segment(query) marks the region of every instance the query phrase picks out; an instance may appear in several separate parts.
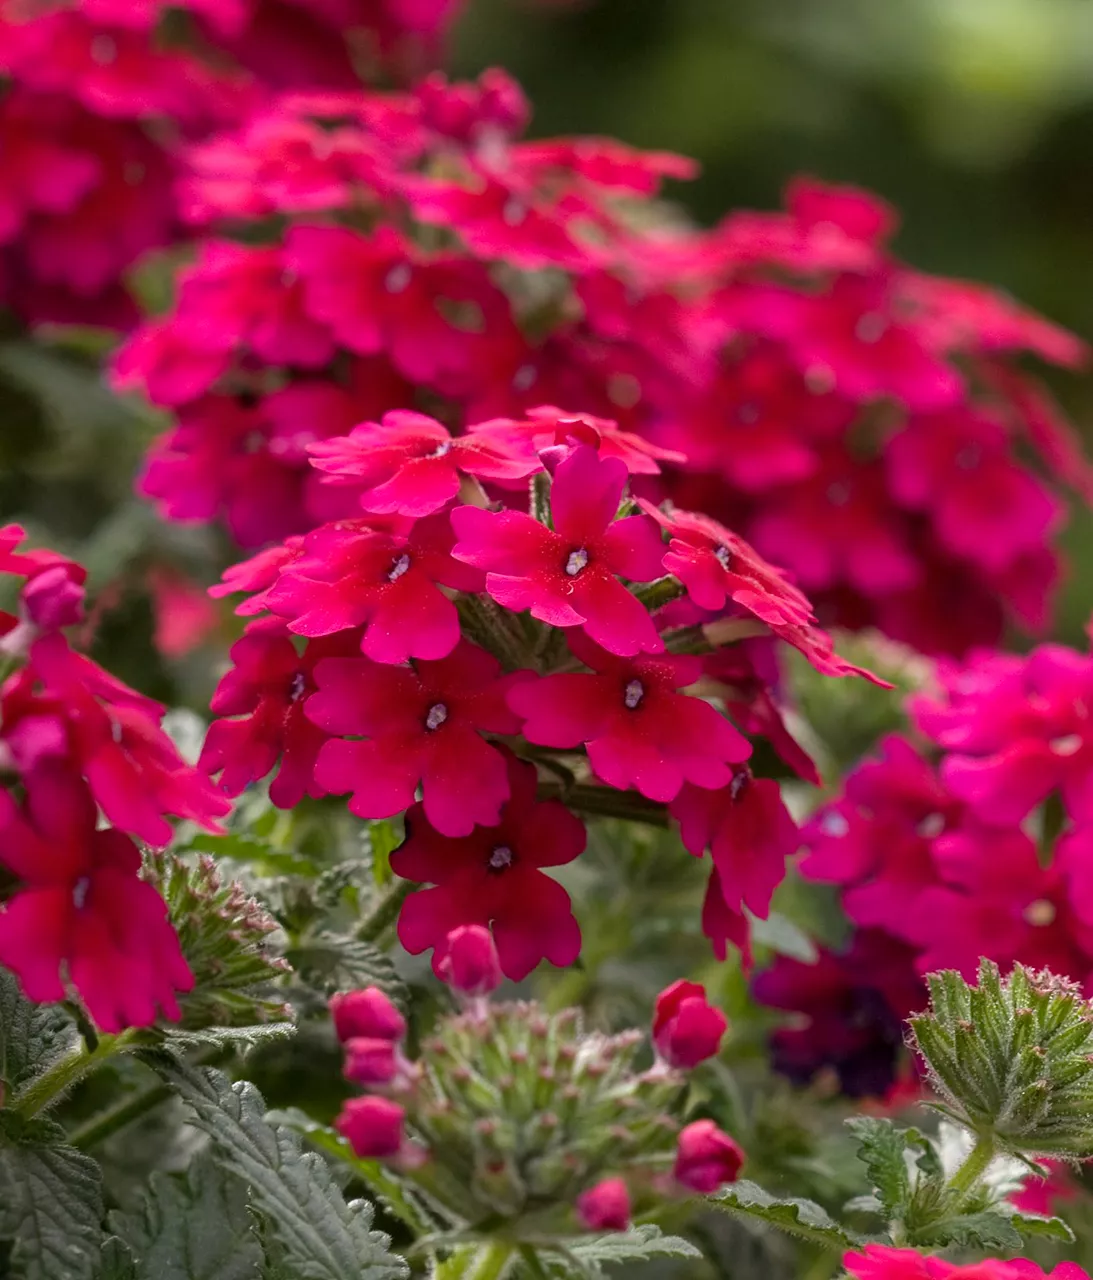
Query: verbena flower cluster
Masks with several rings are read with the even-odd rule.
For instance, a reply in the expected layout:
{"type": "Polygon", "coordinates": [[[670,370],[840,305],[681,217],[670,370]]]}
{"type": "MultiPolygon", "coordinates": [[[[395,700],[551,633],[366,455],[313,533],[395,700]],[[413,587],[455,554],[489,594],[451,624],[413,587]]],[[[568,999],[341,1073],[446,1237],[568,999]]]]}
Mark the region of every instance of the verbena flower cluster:
{"type": "Polygon", "coordinates": [[[1031,629],[1044,625],[1059,561],[1052,544],[1065,516],[1058,483],[1089,493],[1091,472],[1046,390],[1012,363],[1022,351],[1067,367],[1085,358],[1081,342],[983,287],[921,274],[892,256],[893,211],[866,193],[801,179],[790,185],[783,214],[734,213],[710,232],[686,229],[658,199],[662,182],[691,176],[690,161],[597,138],[520,141],[530,111],[517,85],[497,70],[468,85],[430,76],[407,93],[295,94],[263,102],[242,126],[192,149],[180,196],[183,214],[204,237],[169,316],[145,325],[116,362],[117,385],[138,388],[177,419],[152,452],[141,485],[168,520],[225,520],[238,541],[253,547],[347,513],[344,491],[317,483],[308,450],[396,407],[429,413],[454,432],[550,403],[612,420],[643,441],[629,459],[644,496],[701,510],[739,532],[794,575],[828,623],[878,627],[926,651],[958,653],[998,639],[1005,617],[1031,629]]]}
{"type": "Polygon", "coordinates": [[[799,591],[730,531],[705,517],[671,509],[666,513],[628,495],[631,466],[642,475],[650,456],[611,423],[541,410],[526,420],[492,420],[459,438],[423,415],[397,410],[313,449],[314,467],[359,514],[321,525],[229,570],[217,593],[249,593],[237,611],[249,620],[211,705],[220,718],[210,728],[201,761],[230,795],[277,770],[270,792],[275,804],[289,808],[305,795],[348,794],[350,811],[367,820],[405,814],[406,839],[390,860],[396,875],[429,886],[404,902],[398,936],[413,954],[432,948],[439,972],[446,935],[460,924],[491,924],[506,976],[522,979],[543,959],[568,966],[580,952],[580,934],[567,893],[547,871],[575,860],[586,846],[584,814],[617,814],[678,823],[687,850],[714,858],[702,927],[722,957],[728,942],[747,948],[746,910],[763,917],[798,836],[774,781],[751,775],[749,733],[766,735],[791,764],[811,767],[782,724],[772,695],[768,648],[775,637],[797,647],[828,674],[861,674],[837,658],[799,591]]]}
{"type": "Polygon", "coordinates": [[[215,832],[230,805],[203,773],[185,762],[160,726],[164,707],[123,684],[70,645],[66,630],[82,624],[84,569],[54,552],[21,550],[22,528],[0,528],[0,572],[21,578],[17,614],[0,613],[0,760],[7,784],[0,792],[0,871],[15,877],[16,887],[0,912],[0,962],[15,974],[31,1001],[60,1001],[73,989],[96,1024],[106,1032],[180,1016],[176,993],[188,991],[194,983],[159,893],[141,877],[141,845],[164,846],[172,835],[170,817],[185,818],[215,832]]]}
{"type": "Polygon", "coordinates": [[[139,316],[125,277],[146,252],[170,245],[181,233],[175,188],[187,144],[213,130],[244,119],[273,92],[288,88],[346,89],[359,84],[358,73],[382,63],[409,71],[431,62],[443,27],[460,5],[457,0],[245,0],[0,0],[0,302],[25,320],[127,327],[139,316]]]}
{"type": "MultiPolygon", "coordinates": [[[[801,831],[806,853],[799,867],[806,878],[839,886],[842,906],[858,932],[848,955],[825,957],[818,972],[784,961],[758,980],[759,998],[777,1006],[816,1013],[811,1027],[776,1033],[777,1052],[788,1067],[797,1056],[806,1076],[821,1063],[837,1061],[828,1039],[858,1040],[892,1063],[898,1037],[884,1054],[882,1026],[894,1029],[921,1001],[916,975],[950,967],[972,977],[982,956],[1007,969],[1016,962],[1063,975],[1093,990],[1093,733],[1088,709],[1093,705],[1093,657],[1060,645],[1048,643],[1022,655],[978,651],[965,663],[941,663],[932,685],[908,702],[916,737],[892,735],[846,779],[840,796],[817,811],[801,831]],[[870,956],[859,978],[850,978],[858,956],[870,956]],[[872,1002],[873,1018],[849,1016],[872,1002]],[[827,1029],[827,1008],[840,1008],[827,1029]]],[[[883,1091],[883,1071],[866,1092],[883,1091]]]]}

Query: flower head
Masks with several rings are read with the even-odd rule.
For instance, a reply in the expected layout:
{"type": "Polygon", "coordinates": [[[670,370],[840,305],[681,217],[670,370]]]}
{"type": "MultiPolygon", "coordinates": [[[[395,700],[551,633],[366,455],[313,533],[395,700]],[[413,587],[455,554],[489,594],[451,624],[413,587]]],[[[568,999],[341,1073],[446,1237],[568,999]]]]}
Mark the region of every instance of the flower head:
{"type": "Polygon", "coordinates": [[[576,1202],[576,1210],[582,1224],[590,1231],[625,1231],[630,1223],[630,1195],[625,1181],[617,1176],[603,1180],[579,1195],[576,1202]]]}
{"type": "Polygon", "coordinates": [[[407,1026],[402,1015],[385,994],[377,986],[333,995],[329,1003],[338,1039],[344,1043],[352,1039],[378,1039],[396,1042],[405,1037],[407,1026]]]}
{"type": "Polygon", "coordinates": [[[673,1175],[682,1186],[699,1194],[710,1194],[720,1187],[737,1179],[745,1158],[742,1149],[731,1137],[720,1130],[712,1120],[697,1120],[687,1126],[680,1132],[673,1175]]]}
{"type": "Polygon", "coordinates": [[[653,1040],[658,1054],[669,1066],[686,1070],[717,1054],[729,1023],[722,1012],[709,1004],[703,986],[681,979],[661,992],[656,1000],[652,1030],[653,1040]]]}

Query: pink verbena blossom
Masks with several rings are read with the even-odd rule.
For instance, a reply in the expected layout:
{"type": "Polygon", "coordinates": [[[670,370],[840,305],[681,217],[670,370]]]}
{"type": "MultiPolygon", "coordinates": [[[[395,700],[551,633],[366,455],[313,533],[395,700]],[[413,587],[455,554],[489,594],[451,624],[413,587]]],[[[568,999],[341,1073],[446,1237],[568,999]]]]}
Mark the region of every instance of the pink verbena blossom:
{"type": "Polygon", "coordinates": [[[690,1069],[717,1054],[729,1024],[723,1013],[709,1004],[704,988],[698,984],[682,980],[674,983],[657,996],[652,1027],[652,1037],[659,1058],[673,1068],[690,1069]]]}
{"type": "Polygon", "coordinates": [[[509,797],[497,826],[477,827],[471,835],[456,839],[441,836],[430,824],[420,803],[406,813],[407,839],[390,857],[396,875],[435,886],[413,893],[403,905],[398,928],[400,942],[414,955],[433,947],[433,967],[440,975],[446,938],[460,925],[477,924],[491,927],[504,974],[515,981],[523,980],[543,958],[560,967],[572,963],[580,949],[580,934],[566,891],[541,870],[573,861],[584,849],[586,837],[582,822],[557,800],[536,802],[536,772],[533,765],[509,759],[509,797]]]}
{"type": "Polygon", "coordinates": [[[590,446],[578,446],[556,467],[551,490],[552,529],[517,511],[491,512],[468,506],[455,508],[450,519],[458,540],[452,554],[457,559],[486,571],[486,591],[500,604],[515,611],[530,610],[533,617],[557,627],[583,626],[592,639],[614,654],[658,653],[664,646],[648,613],[616,575],[642,583],[661,576],[662,543],[655,525],[647,516],[616,517],[627,479],[626,466],[616,458],[600,458],[590,446]]]}
{"type": "Polygon", "coordinates": [[[482,733],[518,734],[521,720],[506,704],[507,693],[519,682],[532,677],[529,671],[502,676],[500,664],[493,656],[464,639],[445,659],[417,662],[412,669],[374,663],[365,658],[325,658],[314,671],[317,690],[306,702],[306,716],[328,735],[363,735],[349,740],[333,737],[321,748],[315,769],[316,782],[326,791],[337,794],[352,791],[349,808],[363,818],[384,818],[400,813],[414,803],[415,791],[421,785],[424,812],[431,826],[444,836],[469,836],[476,825],[496,826],[509,792],[507,760],[500,750],[483,739],[482,733]]]}

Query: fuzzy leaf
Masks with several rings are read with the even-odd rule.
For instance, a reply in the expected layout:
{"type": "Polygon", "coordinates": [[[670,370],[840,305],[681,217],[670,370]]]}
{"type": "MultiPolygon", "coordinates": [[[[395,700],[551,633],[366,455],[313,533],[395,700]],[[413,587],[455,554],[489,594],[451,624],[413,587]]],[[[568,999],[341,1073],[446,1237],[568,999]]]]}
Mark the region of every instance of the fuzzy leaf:
{"type": "Polygon", "coordinates": [[[857,1237],[834,1221],[821,1206],[809,1200],[776,1198],[762,1188],[748,1180],[740,1180],[707,1198],[707,1202],[735,1214],[773,1225],[793,1235],[827,1248],[841,1250],[854,1247],[860,1242],[857,1237]]]}
{"type": "Polygon", "coordinates": [[[288,960],[302,981],[326,994],[376,985],[398,1004],[405,1004],[407,992],[389,956],[374,943],[331,932],[321,932],[287,953],[288,960]]]}
{"type": "Polygon", "coordinates": [[[977,1212],[940,1218],[915,1231],[912,1243],[923,1246],[941,1247],[953,1244],[989,1252],[1012,1250],[1020,1246],[1021,1238],[1011,1219],[1017,1215],[988,1209],[977,1212]]]}
{"type": "MultiPolygon", "coordinates": [[[[567,1258],[577,1262],[587,1276],[599,1277],[611,1274],[605,1268],[635,1264],[656,1257],[677,1257],[700,1258],[702,1253],[688,1241],[680,1237],[664,1235],[656,1225],[646,1224],[633,1227],[627,1231],[574,1239],[563,1243],[567,1258]]],[[[561,1274],[573,1274],[564,1270],[561,1274]]]]}
{"type": "Polygon", "coordinates": [[[1071,1244],[1075,1241],[1075,1234],[1067,1222],[1056,1216],[1051,1217],[1021,1213],[1012,1213],[1010,1220],[1015,1229],[1024,1237],[1046,1238],[1071,1244]]]}
{"type": "Polygon", "coordinates": [[[371,1230],[374,1209],[365,1201],[346,1202],[321,1156],[303,1151],[298,1135],[284,1128],[275,1128],[265,1121],[263,1100],[253,1085],[244,1081],[232,1085],[223,1074],[210,1068],[194,1069],[161,1057],[155,1067],[194,1112],[194,1122],[212,1141],[215,1157],[220,1166],[242,1178],[249,1187],[252,1206],[262,1214],[269,1237],[279,1245],[287,1268],[303,1280],[399,1280],[407,1274],[406,1264],[388,1250],[389,1237],[371,1230]]]}
{"type": "Polygon", "coordinates": [[[912,1196],[911,1176],[907,1158],[908,1152],[923,1152],[929,1143],[916,1129],[899,1129],[888,1119],[859,1116],[850,1119],[846,1122],[859,1144],[858,1157],[865,1163],[871,1184],[884,1211],[889,1218],[903,1218],[912,1196]]]}
{"type": "Polygon", "coordinates": [[[206,1151],[195,1160],[185,1175],[154,1173],[140,1212],[132,1215],[112,1214],[109,1222],[136,1259],[135,1280],[258,1280],[263,1257],[247,1206],[247,1191],[244,1183],[218,1166],[206,1151]]]}
{"type": "Polygon", "coordinates": [[[165,1042],[172,1047],[185,1048],[199,1046],[209,1046],[221,1048],[234,1048],[244,1052],[261,1043],[290,1038],[296,1033],[295,1023],[286,1022],[234,1027],[212,1027],[196,1029],[165,1025],[157,1029],[163,1034],[165,1042]]]}
{"type": "Polygon", "coordinates": [[[123,1241],[114,1235],[107,1238],[103,1245],[100,1264],[96,1276],[96,1280],[139,1280],[137,1269],[132,1256],[123,1241]]]}
{"type": "Polygon", "coordinates": [[[74,1042],[76,1035],[74,1023],[62,1007],[56,1004],[36,1005],[25,999],[13,974],[0,966],[0,1086],[4,1093],[12,1092],[41,1072],[74,1042]]]}
{"type": "Polygon", "coordinates": [[[99,1255],[103,1209],[100,1171],[96,1162],[66,1143],[64,1129],[50,1121],[26,1120],[13,1112],[0,1112],[0,1240],[13,1241],[9,1280],[92,1280],[99,1255]]]}

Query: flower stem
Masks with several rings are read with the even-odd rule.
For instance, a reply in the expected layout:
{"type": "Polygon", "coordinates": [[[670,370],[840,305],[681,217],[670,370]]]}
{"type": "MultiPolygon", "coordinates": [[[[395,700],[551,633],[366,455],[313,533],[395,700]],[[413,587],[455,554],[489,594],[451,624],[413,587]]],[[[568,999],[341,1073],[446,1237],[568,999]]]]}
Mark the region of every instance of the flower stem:
{"type": "Polygon", "coordinates": [[[495,1241],[482,1247],[473,1262],[471,1268],[467,1273],[467,1280],[500,1280],[507,1270],[514,1251],[512,1245],[506,1241],[495,1241]]]}
{"type": "Polygon", "coordinates": [[[132,1036],[128,1031],[118,1035],[102,1035],[93,1051],[89,1051],[83,1045],[59,1060],[43,1074],[30,1082],[14,1097],[12,1107],[26,1117],[34,1116],[58,1101],[62,1095],[116,1054],[131,1046],[132,1036]]]}
{"type": "Polygon", "coordinates": [[[962,1164],[953,1175],[949,1182],[949,1190],[961,1201],[967,1198],[970,1192],[974,1190],[990,1163],[995,1153],[995,1146],[993,1136],[989,1134],[981,1134],[977,1136],[975,1144],[962,1164]]]}
{"type": "Polygon", "coordinates": [[[354,931],[354,935],[359,941],[376,941],[397,917],[402,903],[417,886],[414,882],[400,879],[384,894],[361,920],[354,931]]]}

